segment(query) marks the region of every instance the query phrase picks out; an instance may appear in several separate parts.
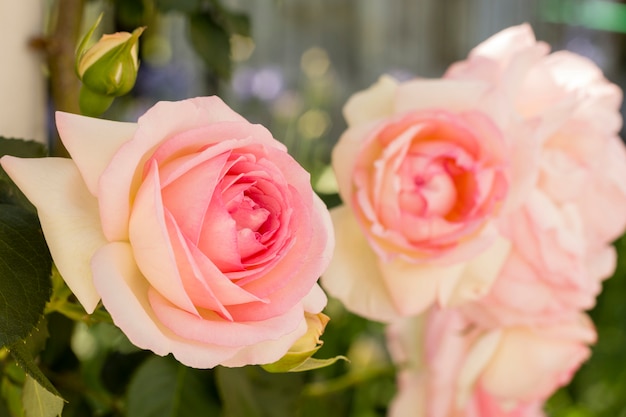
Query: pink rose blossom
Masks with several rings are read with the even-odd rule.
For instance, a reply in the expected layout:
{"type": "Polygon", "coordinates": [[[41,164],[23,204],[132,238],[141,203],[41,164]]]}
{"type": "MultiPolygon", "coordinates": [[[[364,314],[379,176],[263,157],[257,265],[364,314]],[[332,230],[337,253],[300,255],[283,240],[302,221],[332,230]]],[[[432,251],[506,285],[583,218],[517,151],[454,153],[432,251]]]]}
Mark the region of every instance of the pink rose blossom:
{"type": "Polygon", "coordinates": [[[527,156],[534,151],[535,125],[521,124],[506,111],[507,103],[500,92],[483,82],[436,80],[416,80],[400,84],[388,77],[384,77],[370,89],[356,94],[346,105],[345,112],[349,125],[333,152],[333,163],[344,205],[331,213],[338,240],[335,255],[323,279],[324,288],[341,300],[354,312],[378,320],[419,313],[436,301],[445,304],[452,304],[484,295],[495,277],[508,250],[508,243],[499,238],[496,220],[519,202],[535,165],[527,156]],[[522,140],[529,140],[529,145],[521,146],[522,140]]]}
{"type": "Polygon", "coordinates": [[[396,322],[388,326],[388,345],[393,358],[400,368],[398,379],[399,391],[391,406],[391,417],[415,415],[426,417],[474,417],[504,416],[511,417],[542,416],[541,405],[557,388],[568,383],[575,371],[590,354],[588,346],[596,337],[591,320],[581,314],[571,320],[547,326],[515,326],[489,329],[480,327],[463,316],[458,310],[432,310],[419,317],[396,322]]]}
{"type": "Polygon", "coordinates": [[[160,102],[145,113],[136,124],[112,122],[58,112],[57,124],[62,140],[73,158],[20,159],[4,156],[2,165],[37,208],[54,261],[63,277],[88,312],[93,311],[100,298],[113,319],[135,345],[162,355],[171,353],[184,364],[195,367],[232,366],[275,362],[307,331],[305,312],[316,314],[325,306],[326,298],[316,282],[329,261],[333,245],[332,227],[326,208],[310,187],[309,176],[263,126],[251,124],[214,96],[175,102],[160,102]]]}
{"type": "Polygon", "coordinates": [[[566,51],[547,54],[546,45],[536,41],[528,24],[507,29],[484,42],[472,51],[468,59],[450,66],[445,79],[492,81],[496,87],[505,90],[520,116],[536,123],[541,134],[541,143],[533,188],[527,195],[522,207],[500,221],[500,231],[511,243],[513,248],[489,294],[468,308],[475,319],[493,323],[538,322],[555,321],[593,307],[603,279],[609,277],[615,269],[616,255],[610,242],[622,234],[626,225],[626,152],[618,133],[622,123],[620,112],[622,93],[618,87],[605,79],[600,69],[587,59],[566,51]]]}
{"type": "Polygon", "coordinates": [[[422,312],[434,303],[442,307],[469,304],[472,316],[486,325],[558,321],[593,306],[602,283],[615,269],[615,253],[610,243],[626,229],[626,151],[618,135],[621,124],[620,106],[622,94],[591,61],[568,52],[549,53],[549,45],[536,41],[529,25],[519,25],[498,33],[472,50],[467,60],[453,64],[441,80],[415,80],[399,84],[385,76],[374,87],[354,95],[344,107],[349,127],[333,151],[333,163],[344,205],[331,212],[337,235],[336,254],[322,281],[326,289],[351,310],[372,319],[385,321],[422,312]],[[469,142],[474,144],[479,153],[467,152],[469,142]]]}

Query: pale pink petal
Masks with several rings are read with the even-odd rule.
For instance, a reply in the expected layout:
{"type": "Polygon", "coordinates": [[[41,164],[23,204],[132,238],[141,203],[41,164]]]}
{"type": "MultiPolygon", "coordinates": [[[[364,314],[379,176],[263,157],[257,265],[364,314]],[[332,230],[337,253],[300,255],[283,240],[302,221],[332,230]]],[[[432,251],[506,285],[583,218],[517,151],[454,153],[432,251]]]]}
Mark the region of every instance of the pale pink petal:
{"type": "Polygon", "coordinates": [[[211,311],[201,311],[201,317],[178,308],[165,298],[158,292],[151,288],[148,292],[149,301],[156,315],[162,323],[176,334],[186,339],[213,345],[233,347],[233,348],[255,344],[268,340],[276,340],[285,335],[293,332],[300,326],[304,313],[302,305],[298,304],[284,314],[263,320],[253,321],[233,321],[225,319],[211,311]]]}
{"type": "MultiPolygon", "coordinates": [[[[180,133],[203,127],[216,122],[239,122],[243,125],[250,125],[246,120],[227,106],[217,97],[213,96],[186,100],[177,102],[159,102],[145,113],[138,121],[138,128],[132,140],[124,144],[113,157],[101,177],[98,190],[98,195],[105,236],[111,241],[128,239],[128,219],[132,198],[139,186],[143,172],[143,166],[157,146],[166,140],[180,133]]],[[[215,142],[228,138],[210,138],[215,142]]],[[[284,146],[275,141],[274,146],[284,146]]],[[[195,139],[199,140],[196,133],[195,139]]]]}
{"type": "Polygon", "coordinates": [[[532,29],[529,24],[525,23],[520,25],[510,27],[499,32],[475,47],[469,54],[470,57],[479,56],[484,56],[492,59],[505,61],[514,56],[524,49],[532,47],[536,45],[536,40],[532,29]]]}
{"type": "Polygon", "coordinates": [[[398,316],[386,287],[383,283],[382,276],[379,270],[376,256],[366,240],[349,208],[343,206],[331,209],[331,216],[335,230],[336,244],[334,255],[327,269],[322,275],[322,286],[330,295],[339,299],[352,311],[369,319],[381,321],[386,321],[398,316]]]}
{"type": "MultiPolygon", "coordinates": [[[[224,154],[189,168],[184,175],[168,185],[162,184],[162,196],[164,205],[176,220],[178,225],[188,238],[197,244],[206,212],[220,177],[221,170],[228,158],[228,154],[224,154]]],[[[168,181],[161,173],[162,182],[168,181]]]]}
{"type": "Polygon", "coordinates": [[[393,105],[394,95],[398,86],[398,82],[390,76],[385,75],[380,77],[377,82],[367,89],[354,94],[349,98],[344,107],[343,111],[345,119],[350,127],[365,123],[369,123],[373,120],[383,118],[392,114],[394,110],[393,105]]]}
{"type": "Polygon", "coordinates": [[[141,271],[155,288],[180,308],[197,315],[197,311],[185,290],[178,270],[174,253],[166,225],[164,209],[162,204],[157,167],[154,163],[152,168],[146,177],[137,195],[130,218],[129,233],[135,259],[141,271]]]}
{"type": "Polygon", "coordinates": [[[545,399],[557,388],[568,383],[571,378],[582,362],[590,356],[590,349],[585,345],[591,341],[587,334],[587,328],[592,325],[587,319],[576,324],[566,323],[548,327],[535,331],[531,328],[511,328],[504,332],[498,350],[485,370],[481,380],[483,385],[488,391],[501,398],[516,399],[526,401],[545,399]]]}
{"type": "Polygon", "coordinates": [[[100,177],[118,149],[132,138],[137,128],[137,124],[119,122],[87,117],[70,113],[56,112],[56,124],[61,140],[76,164],[91,194],[95,196],[98,191],[98,182],[100,177]]]}
{"type": "MultiPolygon", "coordinates": [[[[231,280],[208,258],[191,242],[187,240],[187,247],[189,251],[189,262],[193,269],[194,277],[189,277],[185,282],[185,287],[192,300],[198,300],[194,301],[196,305],[202,306],[201,304],[198,299],[203,297],[204,291],[209,291],[214,294],[219,294],[219,301],[224,305],[242,304],[252,302],[261,302],[268,303],[269,299],[261,299],[252,294],[239,286],[231,280]]],[[[186,267],[180,264],[181,269],[186,267]]]]}
{"type": "Polygon", "coordinates": [[[96,199],[89,193],[77,168],[71,160],[59,158],[21,159],[5,155],[1,160],[4,169],[37,209],[44,234],[54,261],[65,281],[88,313],[93,312],[100,298],[93,284],[89,263],[95,251],[107,243],[100,226],[96,199]]]}
{"type": "Polygon", "coordinates": [[[129,244],[122,242],[114,242],[103,247],[94,255],[91,265],[94,272],[94,283],[102,297],[104,306],[111,315],[115,324],[120,328],[134,345],[143,349],[150,349],[155,353],[162,356],[172,353],[183,364],[197,368],[211,368],[234,356],[238,349],[221,346],[208,345],[185,339],[176,335],[160,323],[153,311],[148,298],[149,285],[137,267],[129,244]]]}

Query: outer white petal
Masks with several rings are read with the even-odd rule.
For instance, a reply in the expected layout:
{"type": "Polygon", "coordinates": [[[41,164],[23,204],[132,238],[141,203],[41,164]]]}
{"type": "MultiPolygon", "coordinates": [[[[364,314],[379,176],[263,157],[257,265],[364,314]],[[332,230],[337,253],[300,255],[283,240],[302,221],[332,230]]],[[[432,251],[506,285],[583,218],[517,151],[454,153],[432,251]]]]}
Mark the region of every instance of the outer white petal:
{"type": "Polygon", "coordinates": [[[477,109],[479,103],[484,97],[489,87],[487,83],[476,81],[453,80],[447,79],[417,79],[402,84],[398,89],[395,100],[395,108],[397,113],[419,110],[444,108],[449,111],[460,111],[473,110],[477,109]]]}
{"type": "Polygon", "coordinates": [[[88,188],[92,195],[97,195],[98,181],[102,173],[111,160],[114,154],[122,144],[130,140],[133,136],[137,128],[137,123],[126,123],[93,118],[69,113],[56,112],[56,124],[62,141],[81,173],[88,188]]]}
{"type": "Polygon", "coordinates": [[[502,330],[495,330],[485,334],[476,342],[468,353],[463,367],[460,372],[458,383],[458,391],[456,400],[458,407],[464,407],[470,399],[475,382],[479,377],[492,359],[502,339],[502,330]]]}
{"type": "Polygon", "coordinates": [[[463,272],[459,279],[454,281],[454,285],[447,288],[444,282],[439,289],[439,300],[440,304],[446,307],[458,305],[464,302],[475,300],[487,294],[498,276],[511,249],[511,242],[501,237],[499,237],[490,247],[468,262],[464,268],[463,272]]]}
{"type": "Polygon", "coordinates": [[[327,303],[327,297],[321,287],[316,283],[312,288],[310,292],[302,299],[304,311],[309,313],[316,314],[321,312],[325,307],[327,303]]]}
{"type": "Polygon", "coordinates": [[[56,158],[26,159],[4,156],[1,161],[4,169],[29,199],[37,208],[43,231],[55,264],[66,282],[88,313],[94,310],[100,298],[94,287],[89,263],[95,251],[107,243],[101,230],[96,199],[88,191],[76,166],[70,159],[56,158]]]}
{"type": "Polygon", "coordinates": [[[330,211],[335,230],[336,245],[334,255],[329,266],[321,279],[322,285],[328,293],[342,301],[347,309],[360,315],[373,320],[386,321],[398,316],[383,282],[381,274],[378,268],[377,258],[362,233],[355,218],[347,207],[341,206],[330,211]]]}
{"type": "Polygon", "coordinates": [[[398,82],[390,76],[385,75],[380,77],[378,81],[366,90],[360,91],[352,95],[346,103],[343,110],[344,116],[349,126],[354,126],[389,116],[394,113],[393,104],[394,95],[398,86],[398,82]]]}
{"type": "Polygon", "coordinates": [[[344,204],[351,206],[353,173],[357,158],[364,142],[377,132],[380,128],[377,123],[368,123],[347,129],[342,135],[332,151],[332,167],[335,174],[340,195],[344,204]]]}
{"type": "Polygon", "coordinates": [[[426,405],[428,402],[427,389],[427,377],[425,373],[421,373],[408,371],[399,372],[397,379],[398,387],[398,391],[390,403],[390,407],[388,417],[426,417],[426,405]]]}
{"type": "Polygon", "coordinates": [[[463,272],[466,263],[459,263],[448,266],[441,266],[429,264],[422,264],[410,263],[400,258],[396,258],[389,262],[380,262],[379,267],[382,272],[387,289],[396,308],[402,316],[407,316],[421,313],[431,306],[437,301],[439,289],[443,282],[457,280],[463,272]]]}

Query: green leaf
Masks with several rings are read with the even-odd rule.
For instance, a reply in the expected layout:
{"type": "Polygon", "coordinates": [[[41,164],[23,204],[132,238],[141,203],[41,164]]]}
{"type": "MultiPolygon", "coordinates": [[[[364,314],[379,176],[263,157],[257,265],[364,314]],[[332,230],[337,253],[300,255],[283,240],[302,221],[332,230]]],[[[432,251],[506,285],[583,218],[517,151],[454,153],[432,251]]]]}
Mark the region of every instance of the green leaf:
{"type": "Polygon", "coordinates": [[[39,385],[58,397],[62,397],[48,379],[38,367],[28,349],[27,345],[20,340],[8,348],[12,356],[20,367],[26,371],[26,374],[36,381],[39,385]]]}
{"type": "MultiPolygon", "coordinates": [[[[47,149],[43,144],[33,141],[29,141],[18,139],[11,139],[0,136],[0,156],[11,155],[21,157],[42,157],[47,156],[47,149]]],[[[0,203],[13,203],[29,209],[31,211],[36,211],[33,206],[0,166],[0,203]]]]}
{"type": "Polygon", "coordinates": [[[287,373],[275,374],[269,373],[257,366],[247,366],[242,368],[230,368],[220,367],[216,368],[216,379],[224,407],[224,417],[292,417],[297,414],[298,402],[304,382],[304,374],[294,373],[287,373]]]}
{"type": "Polygon", "coordinates": [[[25,373],[17,364],[8,362],[3,369],[4,374],[0,386],[0,394],[3,400],[0,405],[0,416],[24,417],[24,412],[22,402],[22,389],[25,378],[25,373]]]}
{"type": "Polygon", "coordinates": [[[340,360],[349,361],[347,357],[340,355],[331,358],[323,359],[312,358],[308,358],[303,362],[297,366],[293,367],[287,372],[300,372],[312,370],[317,369],[324,368],[333,364],[340,360]]]}
{"type": "Polygon", "coordinates": [[[204,379],[206,372],[186,367],[169,357],[165,358],[153,356],[141,365],[131,380],[128,390],[127,417],[178,417],[219,415],[219,408],[217,401],[213,401],[207,384],[204,379]]]}
{"type": "Polygon", "coordinates": [[[47,156],[47,149],[43,144],[30,140],[26,140],[14,138],[8,138],[0,136],[0,155],[11,155],[21,157],[43,157],[47,156]]]}
{"type": "Polygon", "coordinates": [[[25,417],[53,417],[60,416],[63,409],[64,403],[63,399],[53,394],[37,383],[34,379],[27,375],[22,394],[22,399],[25,413],[25,417]]]}
{"type": "Polygon", "coordinates": [[[155,4],[157,8],[163,12],[167,12],[174,11],[185,13],[191,13],[196,11],[200,8],[201,2],[200,0],[155,0],[155,4]]]}
{"type": "Polygon", "coordinates": [[[230,42],[229,35],[225,29],[215,21],[213,15],[208,12],[195,13],[190,15],[189,24],[189,33],[191,44],[202,59],[207,67],[219,77],[225,79],[230,78],[232,68],[230,56],[230,42]]]}
{"type": "Polygon", "coordinates": [[[27,337],[36,326],[43,313],[45,305],[51,294],[51,282],[50,278],[52,261],[36,215],[20,207],[7,204],[0,204],[0,346],[7,346],[27,337]]]}

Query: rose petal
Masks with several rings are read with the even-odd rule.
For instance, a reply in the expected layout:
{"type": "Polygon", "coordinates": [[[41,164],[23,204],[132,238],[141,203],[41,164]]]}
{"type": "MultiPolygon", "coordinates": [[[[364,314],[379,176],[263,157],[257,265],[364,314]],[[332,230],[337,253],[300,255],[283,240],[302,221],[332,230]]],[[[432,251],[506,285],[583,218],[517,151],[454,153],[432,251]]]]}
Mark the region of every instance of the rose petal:
{"type": "Polygon", "coordinates": [[[307,332],[307,327],[306,320],[303,318],[298,327],[292,332],[283,336],[276,340],[268,340],[251,345],[242,347],[233,357],[222,362],[221,365],[231,367],[239,367],[251,364],[263,364],[272,363],[282,358],[298,339],[307,332]]]}
{"type": "MultiPolygon", "coordinates": [[[[576,338],[580,335],[586,336],[584,331],[579,332],[567,323],[563,323],[537,332],[530,328],[513,328],[504,332],[497,351],[481,378],[482,383],[486,390],[499,397],[527,401],[538,399],[546,399],[555,389],[568,382],[577,368],[590,354],[589,348],[584,344],[586,340],[576,338]]],[[[587,326],[591,323],[580,321],[580,325],[587,326]]]]}
{"type": "Polygon", "coordinates": [[[388,262],[379,261],[379,268],[382,274],[385,285],[397,311],[404,316],[421,313],[433,304],[437,299],[439,288],[442,282],[448,280],[455,280],[462,275],[465,266],[464,262],[445,266],[439,266],[431,264],[417,263],[410,263],[398,257],[388,262]]]}
{"type": "MultiPolygon", "coordinates": [[[[314,194],[312,217],[305,222],[306,226],[312,228],[306,232],[293,230],[294,235],[303,237],[295,240],[295,245],[283,254],[282,258],[265,271],[266,275],[261,279],[246,284],[242,287],[260,297],[265,297],[270,301],[265,304],[257,304],[253,306],[240,305],[229,307],[231,314],[238,320],[261,320],[287,311],[297,302],[308,294],[330,261],[335,243],[330,216],[322,200],[314,194]]],[[[304,209],[294,206],[295,211],[300,211],[304,209]]]]}
{"type": "Polygon", "coordinates": [[[133,344],[143,349],[149,349],[162,356],[172,353],[183,364],[197,368],[212,368],[237,354],[237,349],[221,346],[207,345],[179,337],[161,324],[153,311],[148,298],[149,285],[139,270],[134,260],[131,246],[124,242],[115,242],[107,245],[98,250],[92,260],[91,265],[94,272],[94,282],[98,291],[102,296],[103,304],[111,315],[115,323],[125,334],[133,344]]]}
{"type": "Polygon", "coordinates": [[[471,300],[476,300],[487,294],[493,284],[500,275],[500,272],[511,250],[511,242],[499,236],[492,245],[474,258],[467,262],[458,283],[451,292],[442,286],[439,291],[439,302],[444,306],[455,306],[471,300]]]}
{"type": "Polygon", "coordinates": [[[37,208],[43,231],[54,261],[65,281],[88,313],[93,312],[100,298],[93,284],[89,263],[95,251],[107,243],[101,231],[96,199],[89,193],[76,166],[71,160],[59,158],[25,159],[5,156],[1,160],[2,166],[29,199],[37,208]]]}
{"type": "Polygon", "coordinates": [[[396,80],[387,75],[382,75],[377,82],[367,89],[356,93],[351,96],[346,103],[343,109],[344,116],[349,126],[351,127],[391,115],[393,112],[393,100],[398,84],[396,80]]]}
{"type": "Polygon", "coordinates": [[[101,175],[119,148],[132,138],[137,128],[137,123],[125,123],[87,117],[69,113],[56,112],[56,125],[61,139],[79,170],[91,194],[95,196],[98,191],[98,182],[101,175]]]}
{"type": "MultiPolygon", "coordinates": [[[[474,343],[471,349],[467,354],[464,365],[460,371],[458,384],[459,388],[456,400],[457,404],[464,405],[470,400],[472,388],[492,358],[502,340],[503,334],[501,329],[488,332],[482,336],[474,343]]],[[[525,366],[522,361],[519,361],[520,365],[525,366]]],[[[512,375],[519,375],[513,373],[512,375]]]]}
{"type": "Polygon", "coordinates": [[[161,199],[158,170],[154,162],[152,168],[144,180],[135,200],[130,219],[129,236],[136,262],[142,272],[149,280],[151,285],[179,307],[193,314],[199,315],[196,309],[185,290],[177,267],[176,260],[165,219],[165,214],[161,199]]]}
{"type": "Polygon", "coordinates": [[[398,114],[404,112],[419,110],[439,109],[444,108],[449,112],[473,110],[472,111],[481,109],[479,105],[480,101],[488,90],[489,86],[486,82],[439,79],[417,79],[404,83],[398,90],[396,96],[396,111],[398,114]]]}
{"type": "Polygon", "coordinates": [[[269,340],[276,340],[285,335],[292,333],[298,329],[304,316],[304,310],[300,303],[284,314],[260,321],[233,321],[225,319],[208,310],[202,311],[200,317],[176,307],[151,287],[148,292],[150,303],[156,315],[165,326],[181,337],[194,341],[215,345],[233,347],[247,346],[269,340]]]}
{"type": "MultiPolygon", "coordinates": [[[[230,121],[242,122],[242,125],[250,125],[245,119],[231,109],[216,96],[191,99],[177,102],[159,102],[145,113],[138,121],[138,128],[132,140],[125,143],[113,157],[100,178],[98,193],[104,233],[110,241],[128,240],[128,221],[131,201],[140,183],[144,165],[150,156],[150,151],[167,139],[179,133],[202,127],[215,122],[230,121]]],[[[214,138],[216,142],[224,138],[214,138]]]]}
{"type": "Polygon", "coordinates": [[[331,216],[335,230],[336,245],[334,255],[326,271],[322,275],[321,281],[324,288],[329,294],[340,299],[350,310],[366,318],[379,321],[387,321],[398,317],[398,313],[394,307],[388,291],[382,280],[376,257],[362,233],[356,220],[347,206],[341,206],[331,210],[331,216]]]}

